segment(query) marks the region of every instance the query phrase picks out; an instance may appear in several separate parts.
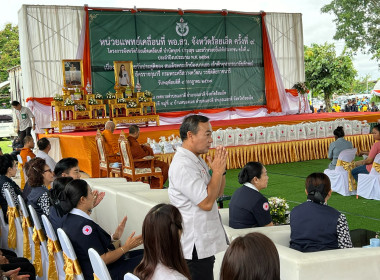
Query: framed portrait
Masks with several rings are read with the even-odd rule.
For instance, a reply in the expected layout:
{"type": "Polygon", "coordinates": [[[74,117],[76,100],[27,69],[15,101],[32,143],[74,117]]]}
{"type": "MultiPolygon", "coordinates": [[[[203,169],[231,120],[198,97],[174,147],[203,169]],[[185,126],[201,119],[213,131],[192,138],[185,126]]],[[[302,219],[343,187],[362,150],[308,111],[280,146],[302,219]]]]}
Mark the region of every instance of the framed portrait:
{"type": "Polygon", "coordinates": [[[63,74],[64,87],[71,88],[75,88],[76,86],[80,87],[84,87],[83,68],[83,64],[82,60],[77,60],[73,59],[71,60],[62,60],[63,74]]]}
{"type": "Polygon", "coordinates": [[[133,62],[131,61],[114,61],[114,63],[115,85],[119,85],[121,87],[125,87],[128,85],[132,87],[133,90],[135,86],[134,83],[133,66],[133,62]]]}

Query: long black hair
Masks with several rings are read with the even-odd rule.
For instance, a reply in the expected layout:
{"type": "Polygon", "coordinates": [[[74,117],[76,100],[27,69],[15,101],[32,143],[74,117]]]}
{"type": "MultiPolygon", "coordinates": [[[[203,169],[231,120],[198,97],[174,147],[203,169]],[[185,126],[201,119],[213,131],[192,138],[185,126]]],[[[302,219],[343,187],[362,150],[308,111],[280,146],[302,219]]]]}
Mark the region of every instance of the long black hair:
{"type": "Polygon", "coordinates": [[[76,208],[82,196],[87,198],[88,192],[88,186],[87,182],[81,179],[76,179],[71,181],[65,186],[61,203],[61,206],[64,212],[68,213],[74,208],[76,208]]]}
{"type": "Polygon", "coordinates": [[[326,174],[322,173],[311,173],[306,179],[306,180],[305,184],[308,195],[307,196],[308,199],[316,203],[323,204],[325,203],[325,199],[330,191],[331,189],[331,183],[329,178],[326,174]]]}

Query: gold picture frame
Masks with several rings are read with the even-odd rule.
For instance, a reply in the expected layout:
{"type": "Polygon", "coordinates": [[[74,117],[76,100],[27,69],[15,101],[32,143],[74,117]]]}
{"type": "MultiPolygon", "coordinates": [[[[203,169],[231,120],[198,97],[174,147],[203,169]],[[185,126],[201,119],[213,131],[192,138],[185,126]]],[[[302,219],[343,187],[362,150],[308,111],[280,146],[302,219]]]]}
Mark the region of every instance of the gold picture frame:
{"type": "Polygon", "coordinates": [[[79,59],[69,59],[65,60],[62,60],[63,77],[64,87],[67,88],[72,88],[79,87],[83,88],[84,86],[83,65],[83,61],[79,59]]]}
{"type": "Polygon", "coordinates": [[[133,92],[133,90],[135,86],[134,82],[133,67],[133,62],[131,61],[114,61],[114,66],[115,84],[116,86],[120,86],[121,88],[125,88],[128,84],[131,88],[133,92]],[[124,69],[125,73],[120,72],[123,71],[122,68],[124,65],[124,69]]]}

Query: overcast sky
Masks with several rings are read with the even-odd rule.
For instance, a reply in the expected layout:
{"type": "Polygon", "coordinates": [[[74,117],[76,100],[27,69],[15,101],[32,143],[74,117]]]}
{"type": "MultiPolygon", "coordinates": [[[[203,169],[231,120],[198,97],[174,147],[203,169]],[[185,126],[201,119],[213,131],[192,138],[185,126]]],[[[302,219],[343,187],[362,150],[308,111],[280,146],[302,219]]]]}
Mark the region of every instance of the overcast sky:
{"type": "MultiPolygon", "coordinates": [[[[89,0],[85,1],[79,0],[68,0],[62,1],[48,0],[9,0],[0,11],[0,27],[3,28],[5,24],[10,22],[14,24],[18,24],[18,11],[23,4],[60,5],[82,6],[87,3],[91,7],[106,7],[129,8],[135,7],[140,8],[198,9],[211,10],[219,10],[223,9],[248,12],[258,12],[262,10],[269,12],[303,13],[304,44],[309,46],[313,43],[322,44],[326,42],[335,44],[338,55],[343,48],[344,42],[332,40],[335,32],[335,25],[333,22],[333,16],[328,14],[323,14],[319,11],[323,5],[328,4],[332,0],[257,0],[253,1],[241,0],[228,1],[226,0],[212,1],[196,0],[189,1],[167,0],[156,1],[148,0],[131,1],[113,0],[89,0]]],[[[380,79],[380,73],[376,61],[371,61],[369,56],[359,54],[355,57],[354,64],[360,78],[368,74],[375,80],[380,79]]]]}

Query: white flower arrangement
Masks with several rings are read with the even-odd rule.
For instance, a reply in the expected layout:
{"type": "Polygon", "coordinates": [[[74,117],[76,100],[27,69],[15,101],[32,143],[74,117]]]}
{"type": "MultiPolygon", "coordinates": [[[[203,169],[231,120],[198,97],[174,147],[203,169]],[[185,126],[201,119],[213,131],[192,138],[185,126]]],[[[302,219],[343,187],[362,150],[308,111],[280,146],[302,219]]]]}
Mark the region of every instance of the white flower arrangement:
{"type": "Polygon", "coordinates": [[[148,98],[152,98],[153,95],[151,94],[153,93],[147,90],[145,90],[144,95],[144,96],[148,98]]]}
{"type": "Polygon", "coordinates": [[[77,111],[85,111],[86,109],[83,105],[79,104],[77,106],[77,111]]]}
{"type": "Polygon", "coordinates": [[[89,97],[88,104],[93,105],[97,105],[98,104],[97,100],[91,97],[90,99],[89,97]]]}
{"type": "Polygon", "coordinates": [[[63,96],[59,94],[55,94],[55,97],[54,95],[53,100],[58,101],[63,101],[63,96]]]}
{"type": "Polygon", "coordinates": [[[147,102],[148,101],[146,97],[144,96],[140,96],[138,99],[139,102],[147,102]]]}
{"type": "Polygon", "coordinates": [[[95,95],[95,99],[103,99],[103,97],[100,93],[96,93],[95,95]]]}
{"type": "Polygon", "coordinates": [[[106,97],[108,99],[115,99],[116,97],[117,96],[113,93],[109,92],[107,92],[106,97]]]}
{"type": "Polygon", "coordinates": [[[284,224],[286,221],[286,217],[287,211],[289,208],[289,206],[285,199],[277,197],[270,197],[268,200],[270,208],[270,213],[272,218],[272,222],[275,224],[284,224]]]}
{"type": "Polygon", "coordinates": [[[117,103],[126,103],[126,99],[122,98],[118,98],[117,101],[117,103]]]}
{"type": "Polygon", "coordinates": [[[136,102],[132,101],[128,101],[130,102],[127,102],[127,107],[130,108],[136,108],[137,106],[136,102]]]}
{"type": "Polygon", "coordinates": [[[304,94],[309,92],[309,90],[307,88],[305,83],[303,82],[299,82],[297,83],[292,87],[295,89],[301,94],[304,94]]]}
{"type": "Polygon", "coordinates": [[[64,105],[67,106],[71,106],[75,104],[75,103],[71,98],[67,98],[64,102],[64,105]]]}

